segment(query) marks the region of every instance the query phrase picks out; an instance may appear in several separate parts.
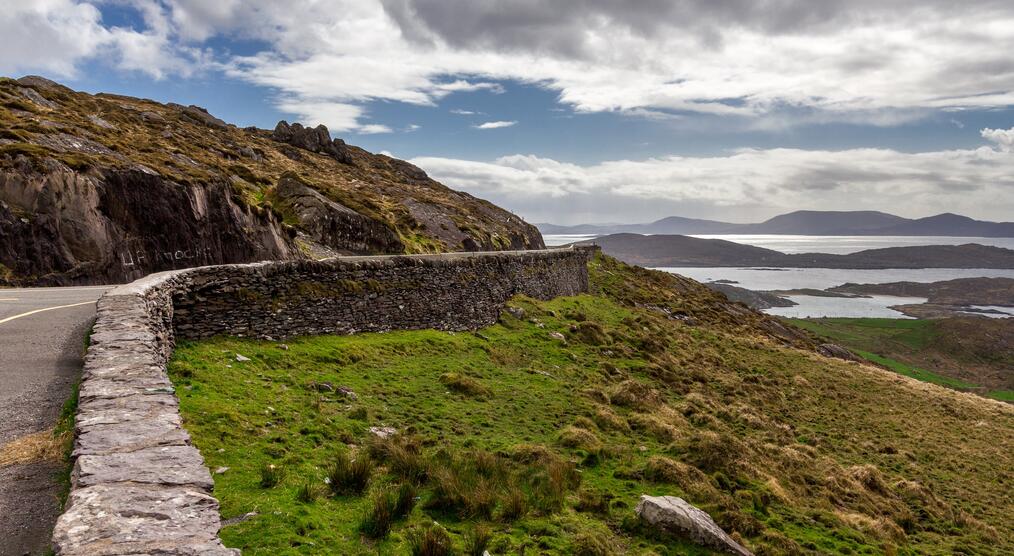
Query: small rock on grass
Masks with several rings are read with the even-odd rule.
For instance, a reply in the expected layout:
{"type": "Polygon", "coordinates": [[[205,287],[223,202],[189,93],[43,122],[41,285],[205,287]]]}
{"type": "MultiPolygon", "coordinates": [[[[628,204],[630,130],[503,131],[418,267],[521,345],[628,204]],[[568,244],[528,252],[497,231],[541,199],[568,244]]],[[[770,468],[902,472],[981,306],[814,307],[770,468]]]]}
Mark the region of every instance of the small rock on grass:
{"type": "Polygon", "coordinates": [[[728,554],[739,556],[753,556],[751,552],[739,544],[717,525],[709,515],[681,498],[672,496],[664,496],[656,497],[643,495],[634,511],[644,523],[660,531],[691,540],[700,545],[728,554]]]}
{"type": "Polygon", "coordinates": [[[397,434],[397,429],[390,427],[369,427],[369,433],[377,438],[384,439],[397,434]]]}
{"type": "Polygon", "coordinates": [[[250,358],[247,357],[237,353],[235,358],[237,362],[243,362],[250,361],[250,358]]]}

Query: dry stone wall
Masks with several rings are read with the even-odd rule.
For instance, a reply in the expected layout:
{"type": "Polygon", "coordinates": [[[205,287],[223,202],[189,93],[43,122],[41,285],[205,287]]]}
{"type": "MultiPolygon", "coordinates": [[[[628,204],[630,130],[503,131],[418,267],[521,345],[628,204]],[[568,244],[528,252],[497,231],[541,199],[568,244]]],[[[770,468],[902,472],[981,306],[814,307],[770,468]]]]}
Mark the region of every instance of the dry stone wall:
{"type": "Polygon", "coordinates": [[[272,262],[204,267],[155,274],[110,291],[98,302],[98,313],[84,367],[76,422],[75,461],[67,507],[54,529],[53,543],[56,554],[99,556],[135,554],[194,555],[225,555],[239,552],[224,547],[218,537],[221,522],[211,476],[181,423],[178,402],[165,370],[176,338],[201,338],[220,334],[282,338],[299,335],[427,328],[460,330],[476,328],[494,323],[507,300],[519,293],[542,299],[581,293],[588,290],[587,262],[593,251],[585,248],[551,250],[407,256],[348,257],[321,261],[272,262]]]}

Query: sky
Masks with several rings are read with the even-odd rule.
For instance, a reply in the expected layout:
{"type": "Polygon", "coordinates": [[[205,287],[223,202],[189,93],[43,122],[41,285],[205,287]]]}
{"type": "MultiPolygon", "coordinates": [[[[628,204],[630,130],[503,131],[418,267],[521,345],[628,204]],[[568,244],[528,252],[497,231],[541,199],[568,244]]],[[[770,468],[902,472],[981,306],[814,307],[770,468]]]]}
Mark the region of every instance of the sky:
{"type": "Polygon", "coordinates": [[[490,200],[536,223],[644,222],[671,215],[754,222],[791,210],[881,210],[913,218],[951,211],[987,220],[1014,220],[1014,2],[1007,0],[552,0],[111,0],[4,0],[0,14],[0,75],[40,74],[82,91],[116,93],[202,106],[230,123],[272,128],[279,119],[327,125],[333,135],[370,150],[409,160],[446,185],[490,200]]]}

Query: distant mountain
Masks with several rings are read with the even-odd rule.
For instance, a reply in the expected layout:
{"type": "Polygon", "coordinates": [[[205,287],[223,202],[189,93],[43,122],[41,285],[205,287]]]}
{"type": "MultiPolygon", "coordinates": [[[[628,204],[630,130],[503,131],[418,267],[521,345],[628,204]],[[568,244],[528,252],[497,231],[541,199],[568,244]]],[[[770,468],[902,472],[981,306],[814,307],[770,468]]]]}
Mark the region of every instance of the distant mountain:
{"type": "Polygon", "coordinates": [[[911,221],[901,217],[877,211],[797,211],[774,217],[762,223],[739,226],[738,233],[761,234],[817,235],[860,235],[903,224],[911,221]]]}
{"type": "Polygon", "coordinates": [[[845,255],[818,253],[787,254],[772,250],[718,239],[704,239],[678,235],[611,234],[578,244],[597,244],[607,254],[629,263],[647,267],[721,267],[725,266],[860,269],[915,268],[1014,268],[1014,250],[976,244],[898,247],[868,250],[845,255]]]}
{"type": "Polygon", "coordinates": [[[706,234],[753,234],[846,236],[855,235],[970,237],[1014,237],[1014,222],[999,223],[975,220],[964,216],[948,213],[917,219],[909,219],[878,211],[796,211],[774,217],[761,223],[741,224],[674,216],[644,224],[587,224],[572,226],[561,226],[550,224],[536,224],[543,234],[569,234],[600,235],[626,233],[645,234],[674,234],[683,235],[706,234]]]}

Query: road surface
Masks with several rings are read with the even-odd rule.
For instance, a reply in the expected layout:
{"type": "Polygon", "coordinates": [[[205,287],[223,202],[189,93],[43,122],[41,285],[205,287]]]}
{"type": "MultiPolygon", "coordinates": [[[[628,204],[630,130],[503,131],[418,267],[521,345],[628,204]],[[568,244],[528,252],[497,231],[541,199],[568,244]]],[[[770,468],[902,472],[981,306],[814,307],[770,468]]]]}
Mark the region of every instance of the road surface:
{"type": "MultiPolygon", "coordinates": [[[[0,289],[0,455],[9,443],[30,434],[51,429],[57,422],[61,409],[80,373],[87,332],[95,316],[95,302],[109,286],[91,287],[0,289]]],[[[17,556],[42,554],[48,549],[51,530],[59,511],[57,496],[60,492],[59,475],[64,469],[61,463],[46,461],[0,467],[0,556],[17,556]]]]}

